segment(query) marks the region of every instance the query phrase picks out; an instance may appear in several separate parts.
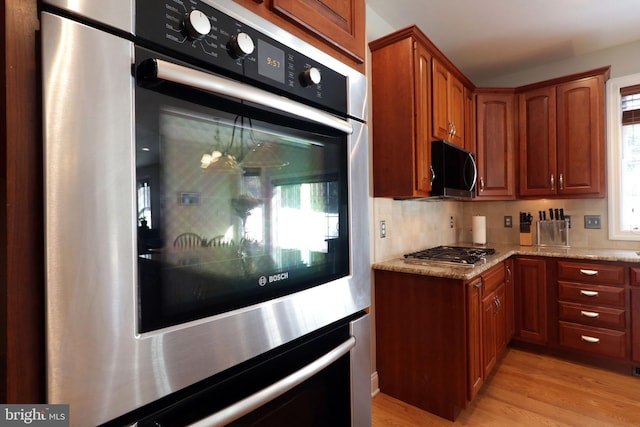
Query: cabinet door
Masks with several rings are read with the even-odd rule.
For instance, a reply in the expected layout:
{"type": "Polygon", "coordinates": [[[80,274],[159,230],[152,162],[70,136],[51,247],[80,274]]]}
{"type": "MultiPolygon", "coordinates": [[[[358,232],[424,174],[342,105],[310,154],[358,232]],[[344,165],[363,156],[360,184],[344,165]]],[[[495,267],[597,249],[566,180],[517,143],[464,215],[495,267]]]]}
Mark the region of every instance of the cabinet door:
{"type": "Polygon", "coordinates": [[[415,110],[416,114],[415,137],[415,151],[416,189],[420,192],[430,192],[432,187],[431,156],[430,117],[431,105],[431,100],[430,96],[431,90],[430,80],[431,70],[431,57],[429,53],[420,43],[414,42],[415,56],[414,54],[415,68],[415,99],[416,105],[415,110]]]}
{"type": "Polygon", "coordinates": [[[494,291],[486,295],[482,300],[482,327],[483,331],[482,335],[483,373],[483,378],[487,378],[497,361],[497,349],[496,345],[497,341],[497,323],[496,319],[497,313],[497,301],[496,292],[494,291]]]}
{"type": "Polygon", "coordinates": [[[634,362],[640,363],[640,268],[630,268],[631,298],[631,335],[632,357],[634,362]]]}
{"type": "Polygon", "coordinates": [[[558,158],[558,195],[576,195],[587,194],[604,195],[605,174],[604,113],[604,79],[599,76],[558,85],[557,90],[557,120],[558,132],[557,136],[558,158]]]}
{"type": "Polygon", "coordinates": [[[475,396],[480,389],[483,383],[482,344],[482,323],[483,317],[481,309],[482,308],[481,293],[482,281],[479,279],[467,285],[468,323],[468,401],[472,401],[475,396]]]}
{"type": "Polygon", "coordinates": [[[551,196],[556,194],[557,176],[556,167],[557,163],[556,148],[556,91],[554,86],[532,90],[518,95],[519,110],[519,196],[551,196]]]}
{"type": "Polygon", "coordinates": [[[507,336],[506,338],[507,344],[513,336],[515,331],[514,314],[514,262],[512,258],[510,258],[504,262],[505,268],[505,302],[504,307],[506,318],[506,330],[507,336]]]}
{"type": "Polygon", "coordinates": [[[465,123],[465,115],[464,111],[465,105],[465,88],[461,81],[451,74],[448,69],[434,58],[432,67],[433,69],[433,91],[432,95],[433,121],[433,135],[435,139],[442,139],[464,148],[465,144],[465,131],[464,127],[465,123]]]}
{"type": "Polygon", "coordinates": [[[363,63],[365,56],[365,0],[325,0],[321,1],[307,0],[271,0],[271,6],[274,11],[314,34],[359,63],[363,63]]]}
{"type": "Polygon", "coordinates": [[[508,314],[507,309],[508,305],[506,295],[506,288],[504,284],[498,287],[496,291],[496,296],[497,308],[495,320],[496,322],[496,341],[495,345],[496,349],[496,356],[498,360],[506,349],[507,343],[508,314]]]}
{"type": "Polygon", "coordinates": [[[448,115],[452,128],[452,134],[449,141],[463,149],[465,146],[465,89],[461,81],[451,74],[450,73],[448,81],[447,95],[448,99],[448,115]]]}
{"type": "Polygon", "coordinates": [[[464,129],[465,149],[476,154],[476,140],[475,136],[476,118],[475,100],[474,93],[471,89],[465,87],[465,105],[464,110],[465,120],[464,129]]]}
{"type": "Polygon", "coordinates": [[[477,197],[487,199],[515,199],[514,160],[514,130],[513,107],[513,93],[479,93],[476,98],[477,130],[476,138],[477,144],[477,156],[478,174],[477,197]]]}
{"type": "Polygon", "coordinates": [[[433,58],[432,65],[433,72],[432,75],[433,89],[432,94],[433,124],[433,135],[435,139],[445,140],[449,141],[450,137],[450,129],[448,89],[450,75],[448,70],[437,60],[433,58]]]}
{"type": "Polygon", "coordinates": [[[538,343],[547,343],[547,274],[546,263],[545,259],[527,258],[517,258],[514,265],[515,271],[515,297],[516,331],[515,336],[523,340],[538,343]]]}

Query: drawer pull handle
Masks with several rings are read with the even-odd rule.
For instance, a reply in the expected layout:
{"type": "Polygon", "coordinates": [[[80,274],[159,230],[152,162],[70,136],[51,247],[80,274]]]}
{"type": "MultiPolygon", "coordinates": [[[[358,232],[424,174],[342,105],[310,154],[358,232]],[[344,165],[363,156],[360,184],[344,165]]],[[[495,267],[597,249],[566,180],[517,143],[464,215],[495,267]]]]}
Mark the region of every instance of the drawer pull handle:
{"type": "Polygon", "coordinates": [[[599,272],[596,270],[579,269],[580,273],[587,276],[597,276],[599,272]]]}
{"type": "Polygon", "coordinates": [[[584,341],[590,343],[599,343],[601,339],[594,337],[582,335],[581,338],[584,341]]]}
{"type": "Polygon", "coordinates": [[[599,292],[595,291],[580,290],[580,294],[584,296],[593,297],[597,297],[599,294],[599,292]]]}
{"type": "Polygon", "coordinates": [[[581,311],[581,315],[585,317],[592,318],[597,318],[599,317],[599,313],[595,312],[585,311],[581,311]]]}

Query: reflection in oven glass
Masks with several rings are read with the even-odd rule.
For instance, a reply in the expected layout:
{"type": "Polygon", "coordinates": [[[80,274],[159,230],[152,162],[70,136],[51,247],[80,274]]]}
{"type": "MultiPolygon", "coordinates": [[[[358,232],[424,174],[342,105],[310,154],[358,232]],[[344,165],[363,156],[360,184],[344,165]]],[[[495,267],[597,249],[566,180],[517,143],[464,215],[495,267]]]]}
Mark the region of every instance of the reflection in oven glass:
{"type": "Polygon", "coordinates": [[[138,195],[138,226],[139,278],[142,332],[227,311],[306,288],[348,274],[348,245],[346,233],[347,207],[346,163],[340,138],[287,128],[280,128],[241,116],[205,116],[171,107],[159,111],[157,143],[142,147],[137,167],[138,195]]]}

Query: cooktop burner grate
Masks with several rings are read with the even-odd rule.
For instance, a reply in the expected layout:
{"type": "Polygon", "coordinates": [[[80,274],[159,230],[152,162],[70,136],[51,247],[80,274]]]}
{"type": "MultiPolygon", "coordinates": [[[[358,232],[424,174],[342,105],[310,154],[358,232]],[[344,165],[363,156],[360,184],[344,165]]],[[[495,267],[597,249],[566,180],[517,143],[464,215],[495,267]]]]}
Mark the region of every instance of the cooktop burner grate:
{"type": "Polygon", "coordinates": [[[487,257],[496,253],[495,249],[491,248],[463,247],[461,246],[439,246],[403,255],[407,262],[423,263],[427,264],[432,263],[443,263],[456,265],[473,266],[485,262],[487,257]]]}

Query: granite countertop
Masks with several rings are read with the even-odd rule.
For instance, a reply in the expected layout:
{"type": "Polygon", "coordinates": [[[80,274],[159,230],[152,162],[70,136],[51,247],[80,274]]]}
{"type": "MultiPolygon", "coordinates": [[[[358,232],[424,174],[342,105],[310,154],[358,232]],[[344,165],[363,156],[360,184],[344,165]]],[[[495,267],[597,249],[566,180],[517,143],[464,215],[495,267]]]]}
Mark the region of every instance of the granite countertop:
{"type": "MultiPolygon", "coordinates": [[[[640,256],[639,251],[630,250],[581,248],[542,246],[527,246],[496,244],[488,244],[487,247],[495,248],[496,254],[490,257],[486,263],[473,267],[465,267],[434,265],[425,265],[406,263],[403,258],[397,258],[372,264],[373,269],[457,279],[466,280],[472,279],[501,262],[515,255],[524,255],[563,258],[572,258],[585,260],[604,261],[627,262],[640,264],[640,256]]],[[[460,243],[459,246],[473,246],[469,244],[460,243]]]]}

